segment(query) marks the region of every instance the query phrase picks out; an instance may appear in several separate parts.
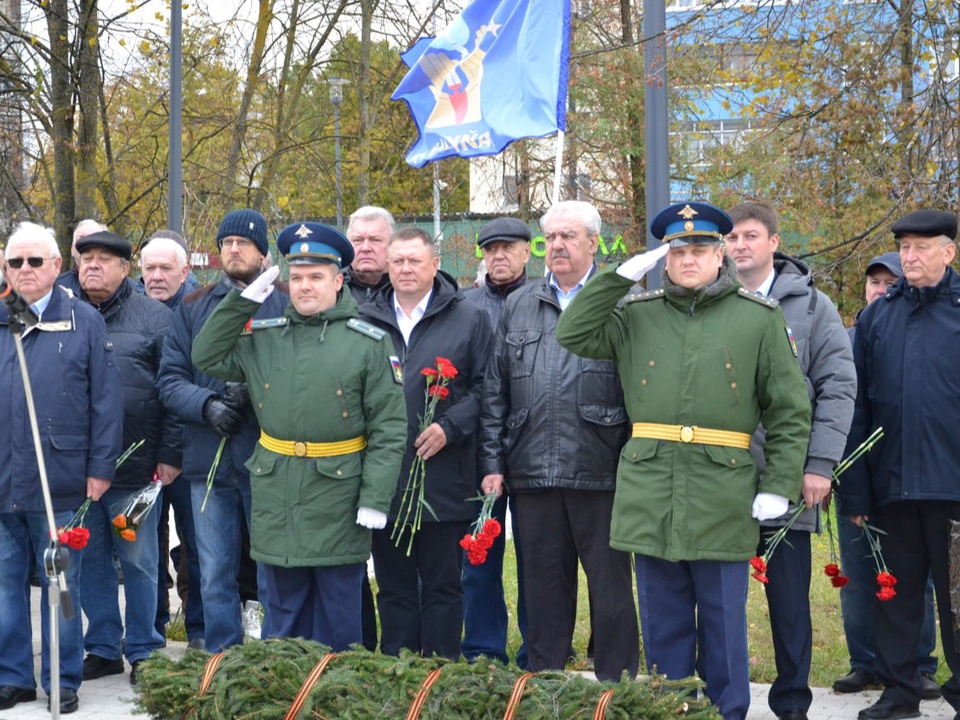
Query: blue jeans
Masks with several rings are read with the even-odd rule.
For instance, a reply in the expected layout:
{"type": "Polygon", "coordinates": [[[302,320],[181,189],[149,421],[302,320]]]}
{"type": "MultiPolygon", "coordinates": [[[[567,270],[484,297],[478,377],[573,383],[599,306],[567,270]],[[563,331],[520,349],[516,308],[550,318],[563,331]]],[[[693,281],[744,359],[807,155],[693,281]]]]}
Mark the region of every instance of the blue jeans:
{"type": "Polygon", "coordinates": [[[521,645],[517,654],[517,665],[524,670],[527,666],[525,597],[522,578],[523,566],[516,520],[515,496],[505,494],[494,505],[493,516],[500,521],[503,530],[489,550],[486,562],[479,565],[471,565],[464,556],[462,579],[464,598],[464,635],[461,650],[466,660],[472,660],[482,655],[498,660],[506,664],[509,660],[506,651],[509,618],[504,597],[503,574],[503,563],[506,540],[506,509],[509,496],[516,561],[518,595],[516,604],[517,620],[521,635],[521,645]]]}
{"type": "MultiPolygon", "coordinates": [[[[188,640],[204,638],[204,627],[200,561],[197,550],[190,483],[182,476],[163,488],[161,512],[159,519],[159,523],[169,523],[168,508],[173,508],[176,531],[181,543],[181,553],[185,553],[188,570],[187,574],[189,586],[184,614],[185,627],[188,640]]],[[[167,585],[169,561],[167,556],[159,558],[158,573],[158,611],[156,624],[158,631],[170,620],[167,598],[168,592],[167,585]]]]}
{"type": "MultiPolygon", "coordinates": [[[[0,513],[0,648],[0,685],[9,685],[28,690],[36,687],[34,672],[29,575],[31,566],[36,565],[41,581],[41,634],[42,640],[41,685],[45,692],[50,693],[49,615],[47,579],[43,564],[43,555],[49,544],[49,530],[45,513],[39,512],[0,513]]],[[[75,615],[71,619],[59,618],[60,688],[78,689],[82,678],[83,640],[80,607],[80,579],[81,573],[80,552],[69,550],[69,567],[64,571],[75,615]]],[[[73,516],[73,512],[57,512],[54,517],[58,527],[65,525],[73,516]]]]}
{"type": "MultiPolygon", "coordinates": [[[[839,498],[835,495],[837,499],[837,536],[843,573],[850,578],[850,582],[840,590],[841,610],[851,669],[859,669],[872,675],[874,671],[874,596],[878,589],[876,585],[876,568],[866,539],[861,530],[851,522],[849,517],[843,515],[839,498]]],[[[924,597],[924,613],[918,647],[918,668],[921,673],[935,673],[938,666],[937,658],[933,655],[936,641],[936,626],[932,579],[928,579],[924,597]]]]}
{"type": "MultiPolygon", "coordinates": [[[[215,653],[243,641],[238,576],[240,565],[241,523],[245,523],[249,531],[251,514],[251,497],[249,475],[241,468],[228,482],[219,477],[211,490],[205,509],[201,510],[207,490],[206,482],[190,482],[197,547],[201,570],[201,592],[203,599],[205,647],[210,652],[215,653]]],[[[265,598],[264,572],[258,572],[258,595],[265,598]]]]}
{"type": "Polygon", "coordinates": [[[155,628],[157,597],[158,548],[157,529],[159,513],[155,507],[145,516],[133,542],[122,538],[115,533],[111,522],[115,507],[133,492],[128,488],[111,488],[96,502],[91,505],[85,523],[91,534],[87,547],[81,554],[83,581],[80,594],[83,611],[89,621],[83,644],[87,653],[112,660],[120,659],[124,655],[131,664],[145,659],[164,644],[164,639],[155,628]],[[125,612],[121,622],[118,576],[113,558],[115,552],[119,559],[124,578],[125,612]]]}

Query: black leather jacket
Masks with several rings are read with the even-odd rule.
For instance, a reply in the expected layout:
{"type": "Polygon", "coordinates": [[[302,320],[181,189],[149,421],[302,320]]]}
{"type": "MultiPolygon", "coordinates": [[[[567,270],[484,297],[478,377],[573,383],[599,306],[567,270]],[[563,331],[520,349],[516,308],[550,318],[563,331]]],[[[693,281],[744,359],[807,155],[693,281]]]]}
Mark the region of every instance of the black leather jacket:
{"type": "Polygon", "coordinates": [[[621,386],[614,361],[583,359],[562,348],[554,336],[561,309],[547,278],[531,281],[508,297],[496,335],[494,351],[487,365],[482,402],[479,458],[481,474],[503,474],[511,493],[551,488],[614,491],[619,453],[628,436],[628,425],[621,386]]]}

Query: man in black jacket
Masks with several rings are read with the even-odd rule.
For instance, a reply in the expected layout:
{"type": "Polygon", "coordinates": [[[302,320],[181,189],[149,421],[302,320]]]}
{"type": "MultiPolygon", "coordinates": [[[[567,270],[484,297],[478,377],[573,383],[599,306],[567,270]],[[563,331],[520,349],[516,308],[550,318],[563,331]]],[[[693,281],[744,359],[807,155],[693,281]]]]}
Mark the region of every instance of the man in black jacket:
{"type": "MultiPolygon", "coordinates": [[[[481,655],[509,663],[506,652],[508,621],[503,582],[503,562],[507,534],[503,532],[495,538],[484,563],[477,565],[465,564],[462,576],[465,606],[463,654],[470,661],[481,655]]],[[[477,242],[487,270],[482,286],[465,291],[465,298],[486,311],[492,330],[496,331],[506,298],[527,284],[526,266],[531,254],[530,244],[532,235],[528,225],[517,218],[501,217],[486,224],[479,230],[477,242]]],[[[518,587],[517,598],[517,621],[522,637],[526,632],[526,617],[522,576],[522,557],[514,528],[518,587]]],[[[494,515],[505,528],[507,497],[503,495],[494,505],[494,515]]],[[[519,667],[526,668],[528,662],[526,643],[522,642],[516,660],[519,667]]]]}
{"type": "Polygon", "coordinates": [[[404,228],[393,235],[388,246],[390,285],[380,291],[374,302],[360,306],[361,316],[389,332],[398,355],[395,361],[402,373],[408,418],[408,445],[387,527],[373,533],[373,559],[379,587],[378,601],[381,624],[381,650],[387,654],[398,654],[401,648],[456,659],[460,657],[463,616],[463,601],[461,581],[462,552],[458,543],[477,513],[475,504],[464,501],[476,495],[476,434],[480,409],[480,395],[491,332],[485,313],[465,300],[452,277],[438,271],[439,261],[433,241],[419,228],[404,228]],[[407,555],[410,528],[405,528],[398,544],[390,537],[415,455],[426,461],[425,498],[433,512],[423,512],[423,524],[414,537],[412,551],[407,555]],[[425,383],[420,370],[437,367],[437,357],[447,358],[458,371],[447,387],[450,394],[438,402],[434,421],[421,432],[418,417],[424,413],[425,383]]]}
{"type": "Polygon", "coordinates": [[[143,445],[124,462],[110,488],[90,510],[86,522],[92,536],[82,556],[81,606],[89,621],[83,644],[87,653],[82,674],[85,680],[123,672],[122,653],[131,664],[131,684],[136,682],[137,665],[165,642],[155,628],[158,561],[157,512],[148,513],[132,541],[117,536],[111,523],[116,505],[131,493],[145,488],[154,478],[167,485],[179,475],[182,458],[181,424],[164,410],[155,385],[164,339],[171,325],[172,312],[161,303],[137,292],[128,276],[131,253],[130,243],[120,236],[104,231],[88,235],[79,241],[81,296],[101,313],[110,334],[124,387],[123,447],[143,440],[143,445]],[[112,559],[116,552],[124,575],[125,619],[121,623],[117,571],[112,559]]]}
{"type": "Polygon", "coordinates": [[[639,661],[639,635],[629,554],[611,549],[609,533],[619,452],[628,435],[627,417],[615,362],[581,359],[559,345],[554,334],[560,314],[595,271],[593,260],[600,232],[600,216],[592,204],[569,200],[554,205],[542,219],[550,275],[520,289],[507,299],[483,387],[480,460],[484,492],[500,491],[505,482],[516,499],[519,545],[524,557],[523,578],[526,599],[529,670],[563,669],[568,657],[574,630],[578,561],[583,564],[588,583],[595,643],[595,671],[600,680],[618,680],[624,671],[635,676],[639,661]]]}

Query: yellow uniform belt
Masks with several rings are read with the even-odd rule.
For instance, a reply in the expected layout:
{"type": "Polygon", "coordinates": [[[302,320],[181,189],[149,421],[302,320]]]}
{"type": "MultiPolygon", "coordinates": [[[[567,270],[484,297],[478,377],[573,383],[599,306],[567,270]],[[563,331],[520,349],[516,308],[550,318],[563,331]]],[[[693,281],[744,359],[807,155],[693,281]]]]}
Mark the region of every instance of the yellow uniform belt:
{"type": "Polygon", "coordinates": [[[345,455],[357,452],[367,447],[366,438],[362,436],[347,440],[327,443],[286,441],[274,438],[261,430],[260,444],[270,451],[289,456],[317,458],[345,455]]]}
{"type": "Polygon", "coordinates": [[[749,449],[750,440],[751,436],[747,433],[709,429],[693,426],[670,425],[655,423],[633,423],[632,438],[644,438],[677,442],[702,444],[749,449]]]}

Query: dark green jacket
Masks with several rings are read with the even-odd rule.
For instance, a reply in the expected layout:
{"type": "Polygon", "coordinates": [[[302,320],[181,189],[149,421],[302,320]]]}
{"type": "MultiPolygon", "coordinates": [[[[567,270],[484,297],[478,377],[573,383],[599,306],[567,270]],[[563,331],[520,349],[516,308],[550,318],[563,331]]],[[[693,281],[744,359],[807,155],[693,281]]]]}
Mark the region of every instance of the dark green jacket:
{"type": "Polygon", "coordinates": [[[342,292],[334,308],[306,318],[288,304],[283,317],[244,332],[244,326],[259,305],[242,297],[238,291],[231,291],[209,318],[194,343],[193,360],[202,371],[229,381],[246,381],[260,428],[273,438],[290,441],[333,442],[365,436],[367,450],[334,457],[302,458],[274,453],[258,443],[246,465],[251,474],[252,508],[251,556],[258,561],[280,566],[329,566],[365,562],[370,554],[370,531],[355,524],[358,506],[388,512],[396,486],[406,441],[406,415],[402,386],[395,381],[389,359],[393,352],[391,341],[383,332],[371,327],[355,329],[347,322],[356,317],[357,307],[349,292],[342,292]]]}
{"type": "Polygon", "coordinates": [[[664,274],[665,290],[629,296],[621,307],[616,306],[632,284],[611,270],[595,276],[560,317],[556,335],[561,344],[581,356],[616,360],[631,422],[683,425],[753,434],[762,418],[768,434],[764,450],[768,464],[762,480],[748,449],[631,438],[621,451],[611,530],[611,547],[674,561],[693,560],[740,561],[755,555],[760,528],[750,511],[757,492],[767,492],[794,499],[799,493],[810,426],[810,405],[800,369],[792,350],[781,311],[774,303],[742,290],[728,257],[716,282],[696,294],[673,285],[664,274]]]}

